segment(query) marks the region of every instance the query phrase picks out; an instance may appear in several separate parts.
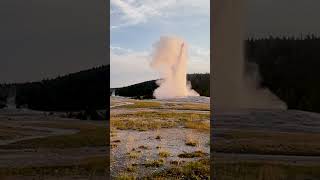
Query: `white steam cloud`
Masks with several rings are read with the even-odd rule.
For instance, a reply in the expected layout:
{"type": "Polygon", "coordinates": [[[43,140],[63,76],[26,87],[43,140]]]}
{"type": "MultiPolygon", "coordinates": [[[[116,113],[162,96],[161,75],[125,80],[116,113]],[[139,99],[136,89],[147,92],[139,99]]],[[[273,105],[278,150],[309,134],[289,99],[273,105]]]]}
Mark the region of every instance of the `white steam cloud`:
{"type": "Polygon", "coordinates": [[[213,40],[213,63],[211,63],[213,80],[211,87],[214,108],[219,109],[259,108],[264,109],[287,109],[286,104],[282,101],[268,89],[259,87],[259,74],[256,65],[251,64],[251,73],[246,73],[245,68],[246,64],[244,52],[245,26],[245,0],[214,0],[213,19],[213,40]]]}
{"type": "Polygon", "coordinates": [[[200,96],[197,92],[191,89],[191,83],[187,81],[187,59],[188,61],[187,53],[188,45],[182,39],[175,37],[161,37],[159,41],[154,45],[154,51],[152,57],[151,67],[160,73],[162,79],[157,81],[157,83],[160,86],[154,91],[154,95],[157,99],[172,98],[190,96],[200,96]]]}

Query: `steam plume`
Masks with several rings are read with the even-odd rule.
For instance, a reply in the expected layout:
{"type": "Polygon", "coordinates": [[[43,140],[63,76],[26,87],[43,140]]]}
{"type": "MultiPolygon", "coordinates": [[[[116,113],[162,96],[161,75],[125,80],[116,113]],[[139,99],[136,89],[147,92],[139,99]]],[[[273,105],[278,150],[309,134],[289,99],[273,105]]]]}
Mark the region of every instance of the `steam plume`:
{"type": "Polygon", "coordinates": [[[197,92],[191,89],[191,85],[190,82],[187,82],[187,44],[181,39],[174,37],[161,37],[159,41],[154,45],[154,51],[152,57],[151,67],[159,72],[161,76],[161,80],[157,81],[157,83],[159,86],[154,92],[154,96],[158,99],[167,98],[171,98],[189,96],[200,96],[197,92]]]}
{"type": "Polygon", "coordinates": [[[245,37],[245,33],[244,29],[245,25],[245,0],[215,0],[213,6],[214,7],[213,12],[213,61],[211,65],[211,74],[213,81],[211,89],[213,108],[218,109],[236,109],[243,108],[286,109],[286,104],[284,103],[267,89],[262,89],[259,85],[258,71],[256,67],[255,73],[251,73],[250,76],[245,72],[244,43],[245,37]]]}

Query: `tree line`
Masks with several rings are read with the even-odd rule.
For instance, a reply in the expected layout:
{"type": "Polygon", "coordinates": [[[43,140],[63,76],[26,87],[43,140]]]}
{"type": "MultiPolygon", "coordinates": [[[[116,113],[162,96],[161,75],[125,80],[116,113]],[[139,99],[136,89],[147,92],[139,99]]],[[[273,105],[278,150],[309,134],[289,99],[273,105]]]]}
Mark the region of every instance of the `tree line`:
{"type": "Polygon", "coordinates": [[[1,86],[14,86],[16,89],[16,104],[17,108],[25,107],[30,109],[48,111],[74,111],[85,110],[89,112],[99,109],[105,109],[109,106],[108,103],[107,93],[109,88],[109,79],[110,65],[104,65],[102,66],[62,76],[52,79],[48,79],[36,82],[30,82],[15,84],[7,84],[1,86]]]}
{"type": "Polygon", "coordinates": [[[246,42],[246,47],[245,51],[248,62],[253,62],[257,64],[259,68],[262,81],[261,80],[261,85],[268,88],[282,100],[287,103],[289,109],[297,109],[318,112],[320,112],[320,70],[319,72],[320,64],[320,38],[314,35],[309,35],[301,37],[278,37],[270,36],[265,38],[255,39],[248,39],[246,42]]]}

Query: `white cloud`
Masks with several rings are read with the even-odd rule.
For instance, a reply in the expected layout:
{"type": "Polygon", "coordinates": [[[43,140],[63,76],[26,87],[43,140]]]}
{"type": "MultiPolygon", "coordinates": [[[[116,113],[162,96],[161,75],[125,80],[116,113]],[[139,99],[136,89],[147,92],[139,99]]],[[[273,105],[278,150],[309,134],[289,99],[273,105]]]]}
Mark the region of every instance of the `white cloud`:
{"type": "Polygon", "coordinates": [[[133,52],[133,50],[124,48],[117,46],[112,46],[111,44],[110,48],[110,52],[117,54],[129,53],[133,52]]]}
{"type": "Polygon", "coordinates": [[[196,56],[200,56],[204,58],[210,58],[210,49],[206,49],[198,46],[191,46],[190,48],[191,54],[195,55],[196,56]]]}
{"type": "Polygon", "coordinates": [[[189,58],[188,67],[188,73],[209,73],[210,71],[210,49],[208,49],[202,48],[198,46],[191,45],[190,48],[189,58]]]}
{"type": "Polygon", "coordinates": [[[209,0],[111,0],[111,7],[112,11],[111,16],[111,29],[115,29],[117,28],[145,23],[155,18],[159,17],[163,18],[167,18],[175,16],[182,16],[186,15],[182,12],[187,12],[188,16],[201,15],[205,15],[209,16],[210,11],[209,0]]]}
{"type": "Polygon", "coordinates": [[[149,66],[150,60],[148,52],[143,51],[139,52],[126,49],[118,47],[110,48],[110,75],[111,87],[120,87],[130,85],[141,82],[158,78],[156,71],[155,73],[149,66]],[[120,49],[121,53],[118,52],[120,49]]]}

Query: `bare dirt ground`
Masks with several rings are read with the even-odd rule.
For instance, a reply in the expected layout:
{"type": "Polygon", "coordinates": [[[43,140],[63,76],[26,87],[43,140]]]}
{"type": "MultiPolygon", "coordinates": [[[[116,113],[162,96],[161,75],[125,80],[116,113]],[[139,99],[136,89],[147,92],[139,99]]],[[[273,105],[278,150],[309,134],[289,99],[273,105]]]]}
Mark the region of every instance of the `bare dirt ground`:
{"type": "Polygon", "coordinates": [[[229,112],[216,112],[213,119],[214,125],[211,139],[214,147],[214,160],[216,179],[232,179],[236,177],[239,179],[295,179],[299,180],[310,179],[320,179],[320,114],[295,110],[282,111],[280,110],[245,110],[229,112]]]}
{"type": "MultiPolygon", "coordinates": [[[[185,102],[181,99],[151,100],[134,100],[126,98],[116,97],[111,97],[111,147],[111,176],[116,179],[127,178],[151,178],[158,173],[162,173],[171,168],[181,167],[188,162],[195,162],[205,158],[209,158],[210,152],[209,117],[210,115],[208,98],[201,97],[195,100],[185,99],[185,102]],[[205,126],[192,126],[186,123],[198,124],[198,122],[205,123],[205,126]],[[181,155],[188,154],[193,155],[197,151],[196,157],[184,157],[181,155]],[[195,143],[191,145],[186,145],[189,141],[195,143]]],[[[174,177],[173,176],[166,176],[161,178],[169,179],[174,177]]],[[[187,177],[179,177],[175,176],[174,178],[183,179],[187,177]]]]}
{"type": "MultiPolygon", "coordinates": [[[[88,171],[94,171],[93,164],[98,164],[105,159],[107,153],[105,144],[106,140],[105,135],[105,126],[106,122],[92,121],[85,121],[73,119],[62,118],[60,113],[52,114],[28,110],[2,109],[0,113],[0,179],[30,179],[34,178],[39,179],[70,179],[71,177],[88,179],[89,172],[85,172],[82,168],[87,168],[88,171]],[[91,138],[99,142],[90,143],[91,138]],[[97,136],[102,136],[101,139],[97,139],[97,136]]],[[[104,171],[90,177],[97,179],[105,179],[104,171]]]]}

